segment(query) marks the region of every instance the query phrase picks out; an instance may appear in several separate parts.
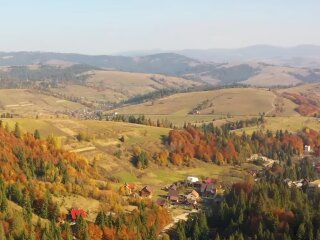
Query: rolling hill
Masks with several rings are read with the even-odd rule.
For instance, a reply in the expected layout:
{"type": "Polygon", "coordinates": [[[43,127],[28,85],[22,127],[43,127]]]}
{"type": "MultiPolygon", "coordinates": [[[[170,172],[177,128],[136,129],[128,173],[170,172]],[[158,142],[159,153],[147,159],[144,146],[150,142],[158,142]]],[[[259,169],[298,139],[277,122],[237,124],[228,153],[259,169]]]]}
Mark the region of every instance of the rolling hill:
{"type": "Polygon", "coordinates": [[[272,104],[275,97],[273,93],[264,89],[244,88],[232,88],[228,89],[224,89],[218,90],[182,93],[177,94],[150,102],[142,103],[143,104],[133,105],[118,109],[119,114],[153,114],[176,115],[186,115],[193,112],[196,108],[200,114],[221,114],[225,115],[229,113],[232,115],[258,115],[259,112],[266,112],[271,111],[273,107],[272,104]]]}
{"type": "MultiPolygon", "coordinates": [[[[204,61],[198,60],[174,53],[164,53],[135,57],[113,56],[102,55],[100,56],[94,56],[75,54],[52,53],[32,52],[16,52],[14,53],[0,53],[0,66],[3,66],[0,75],[2,85],[10,80],[15,79],[20,82],[16,86],[27,81],[32,82],[36,80],[58,81],[74,81],[78,83],[86,80],[84,72],[106,70],[114,70],[118,71],[155,74],[160,74],[181,77],[193,81],[215,85],[246,84],[255,86],[294,85],[298,83],[313,82],[319,81],[320,77],[320,70],[315,68],[291,67],[284,67],[280,65],[267,64],[257,60],[245,61],[229,64],[224,63],[220,64],[209,61],[204,61]],[[39,66],[31,70],[25,66],[39,66]]],[[[262,52],[269,52],[265,50],[262,52]]]]}
{"type": "Polygon", "coordinates": [[[252,116],[257,116],[263,112],[268,116],[299,116],[295,109],[299,106],[297,104],[286,98],[281,95],[281,91],[271,90],[264,88],[226,88],[224,89],[218,89],[214,90],[180,93],[158,99],[137,104],[127,105],[111,111],[126,115],[138,115],[143,114],[155,121],[159,119],[167,120],[177,126],[182,126],[185,122],[194,124],[214,121],[218,126],[225,122],[225,119],[235,119],[244,118],[252,116]]]}

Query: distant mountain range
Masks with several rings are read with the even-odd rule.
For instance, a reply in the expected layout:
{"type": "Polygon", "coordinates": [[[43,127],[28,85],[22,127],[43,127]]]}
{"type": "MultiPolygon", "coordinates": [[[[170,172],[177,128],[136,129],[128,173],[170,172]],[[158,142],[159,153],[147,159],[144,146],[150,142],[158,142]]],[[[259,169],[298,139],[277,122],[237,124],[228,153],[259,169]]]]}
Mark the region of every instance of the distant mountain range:
{"type": "Polygon", "coordinates": [[[137,57],[99,55],[95,56],[78,54],[60,53],[34,52],[0,52],[0,66],[14,66],[37,65],[60,65],[81,64],[96,67],[115,70],[151,73],[161,73],[174,75],[178,75],[208,70],[214,65],[210,63],[206,63],[173,53],[164,53],[152,55],[137,57]]]}
{"type": "MultiPolygon", "coordinates": [[[[307,45],[290,48],[284,48],[260,45],[246,48],[231,50],[216,49],[206,50],[184,50],[177,53],[160,53],[142,56],[120,56],[71,54],[67,53],[31,52],[0,52],[0,67],[11,66],[11,72],[14,71],[14,76],[18,76],[18,79],[26,75],[30,76],[34,75],[34,71],[41,71],[37,76],[46,76],[46,78],[53,76],[56,68],[60,75],[54,78],[61,79],[64,75],[71,79],[73,75],[100,68],[106,70],[111,70],[169,75],[182,77],[194,81],[202,82],[207,84],[214,85],[246,84],[259,86],[292,85],[308,82],[316,82],[320,81],[320,69],[317,63],[320,62],[320,47],[307,45]],[[29,69],[27,75],[16,67],[12,70],[12,66],[31,66],[29,65],[48,66],[52,68],[41,68],[37,70],[29,69]],[[44,75],[50,69],[50,76],[44,75]],[[60,69],[67,69],[63,71],[60,69]]],[[[4,74],[8,81],[12,75],[9,70],[2,70],[2,75],[4,74]]],[[[29,76],[28,80],[32,80],[29,76]]]]}
{"type": "Polygon", "coordinates": [[[287,47],[289,48],[271,46],[267,45],[257,45],[244,48],[234,49],[219,49],[197,50],[187,50],[179,51],[180,54],[197,59],[200,59],[204,61],[227,62],[240,62],[257,61],[261,61],[275,63],[280,63],[288,65],[297,66],[305,65],[306,66],[310,66],[313,62],[319,64],[320,60],[320,46],[308,45],[302,45],[294,47],[287,47]]]}
{"type": "MultiPolygon", "coordinates": [[[[268,45],[256,45],[248,47],[235,49],[190,49],[175,51],[166,51],[179,54],[202,61],[222,62],[233,63],[257,61],[284,65],[304,67],[318,67],[320,64],[320,46],[312,45],[301,45],[293,47],[280,47],[268,45]]],[[[119,53],[120,55],[127,56],[140,56],[148,54],[153,54],[167,52],[162,50],[152,50],[148,51],[136,51],[119,53]]]]}

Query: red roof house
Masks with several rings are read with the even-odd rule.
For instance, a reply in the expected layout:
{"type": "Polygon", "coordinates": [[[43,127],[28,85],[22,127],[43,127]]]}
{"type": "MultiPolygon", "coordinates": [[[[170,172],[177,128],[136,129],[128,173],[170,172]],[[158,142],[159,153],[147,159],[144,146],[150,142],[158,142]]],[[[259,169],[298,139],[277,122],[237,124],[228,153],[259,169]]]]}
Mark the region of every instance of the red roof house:
{"type": "Polygon", "coordinates": [[[72,220],[76,220],[77,218],[81,216],[83,218],[87,217],[86,216],[86,212],[82,209],[81,208],[79,209],[72,209],[71,212],[71,216],[72,220]]]}

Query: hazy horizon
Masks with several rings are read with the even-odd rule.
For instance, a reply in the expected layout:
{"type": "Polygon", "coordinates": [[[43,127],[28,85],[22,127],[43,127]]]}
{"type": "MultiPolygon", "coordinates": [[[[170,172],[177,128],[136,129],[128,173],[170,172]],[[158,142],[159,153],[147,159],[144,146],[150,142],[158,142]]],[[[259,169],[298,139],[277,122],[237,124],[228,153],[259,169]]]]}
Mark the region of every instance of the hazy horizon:
{"type": "Polygon", "coordinates": [[[128,1],[103,1],[99,0],[87,1],[79,1],[71,0],[67,2],[62,0],[41,2],[34,0],[26,2],[14,0],[9,2],[2,2],[2,12],[0,16],[1,38],[0,51],[33,51],[71,53],[78,53],[94,55],[100,55],[134,51],[175,51],[189,49],[228,49],[241,48],[256,45],[270,45],[280,47],[289,47],[301,45],[320,45],[320,34],[315,30],[320,28],[320,21],[317,17],[320,2],[313,0],[308,1],[286,0],[280,2],[275,0],[265,1],[244,0],[236,3],[230,0],[224,1],[212,1],[206,0],[199,2],[184,0],[152,2],[146,0],[128,1]]]}

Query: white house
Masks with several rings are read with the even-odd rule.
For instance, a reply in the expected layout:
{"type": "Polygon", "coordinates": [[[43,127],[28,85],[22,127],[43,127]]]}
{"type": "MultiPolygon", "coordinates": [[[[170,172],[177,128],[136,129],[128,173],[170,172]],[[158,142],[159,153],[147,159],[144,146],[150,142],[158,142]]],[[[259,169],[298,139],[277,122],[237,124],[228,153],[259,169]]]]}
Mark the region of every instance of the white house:
{"type": "Polygon", "coordinates": [[[309,145],[305,145],[304,150],[306,152],[311,152],[311,146],[309,145]]]}
{"type": "Polygon", "coordinates": [[[187,179],[188,182],[191,183],[195,183],[199,181],[199,178],[191,176],[188,176],[187,179]]]}

